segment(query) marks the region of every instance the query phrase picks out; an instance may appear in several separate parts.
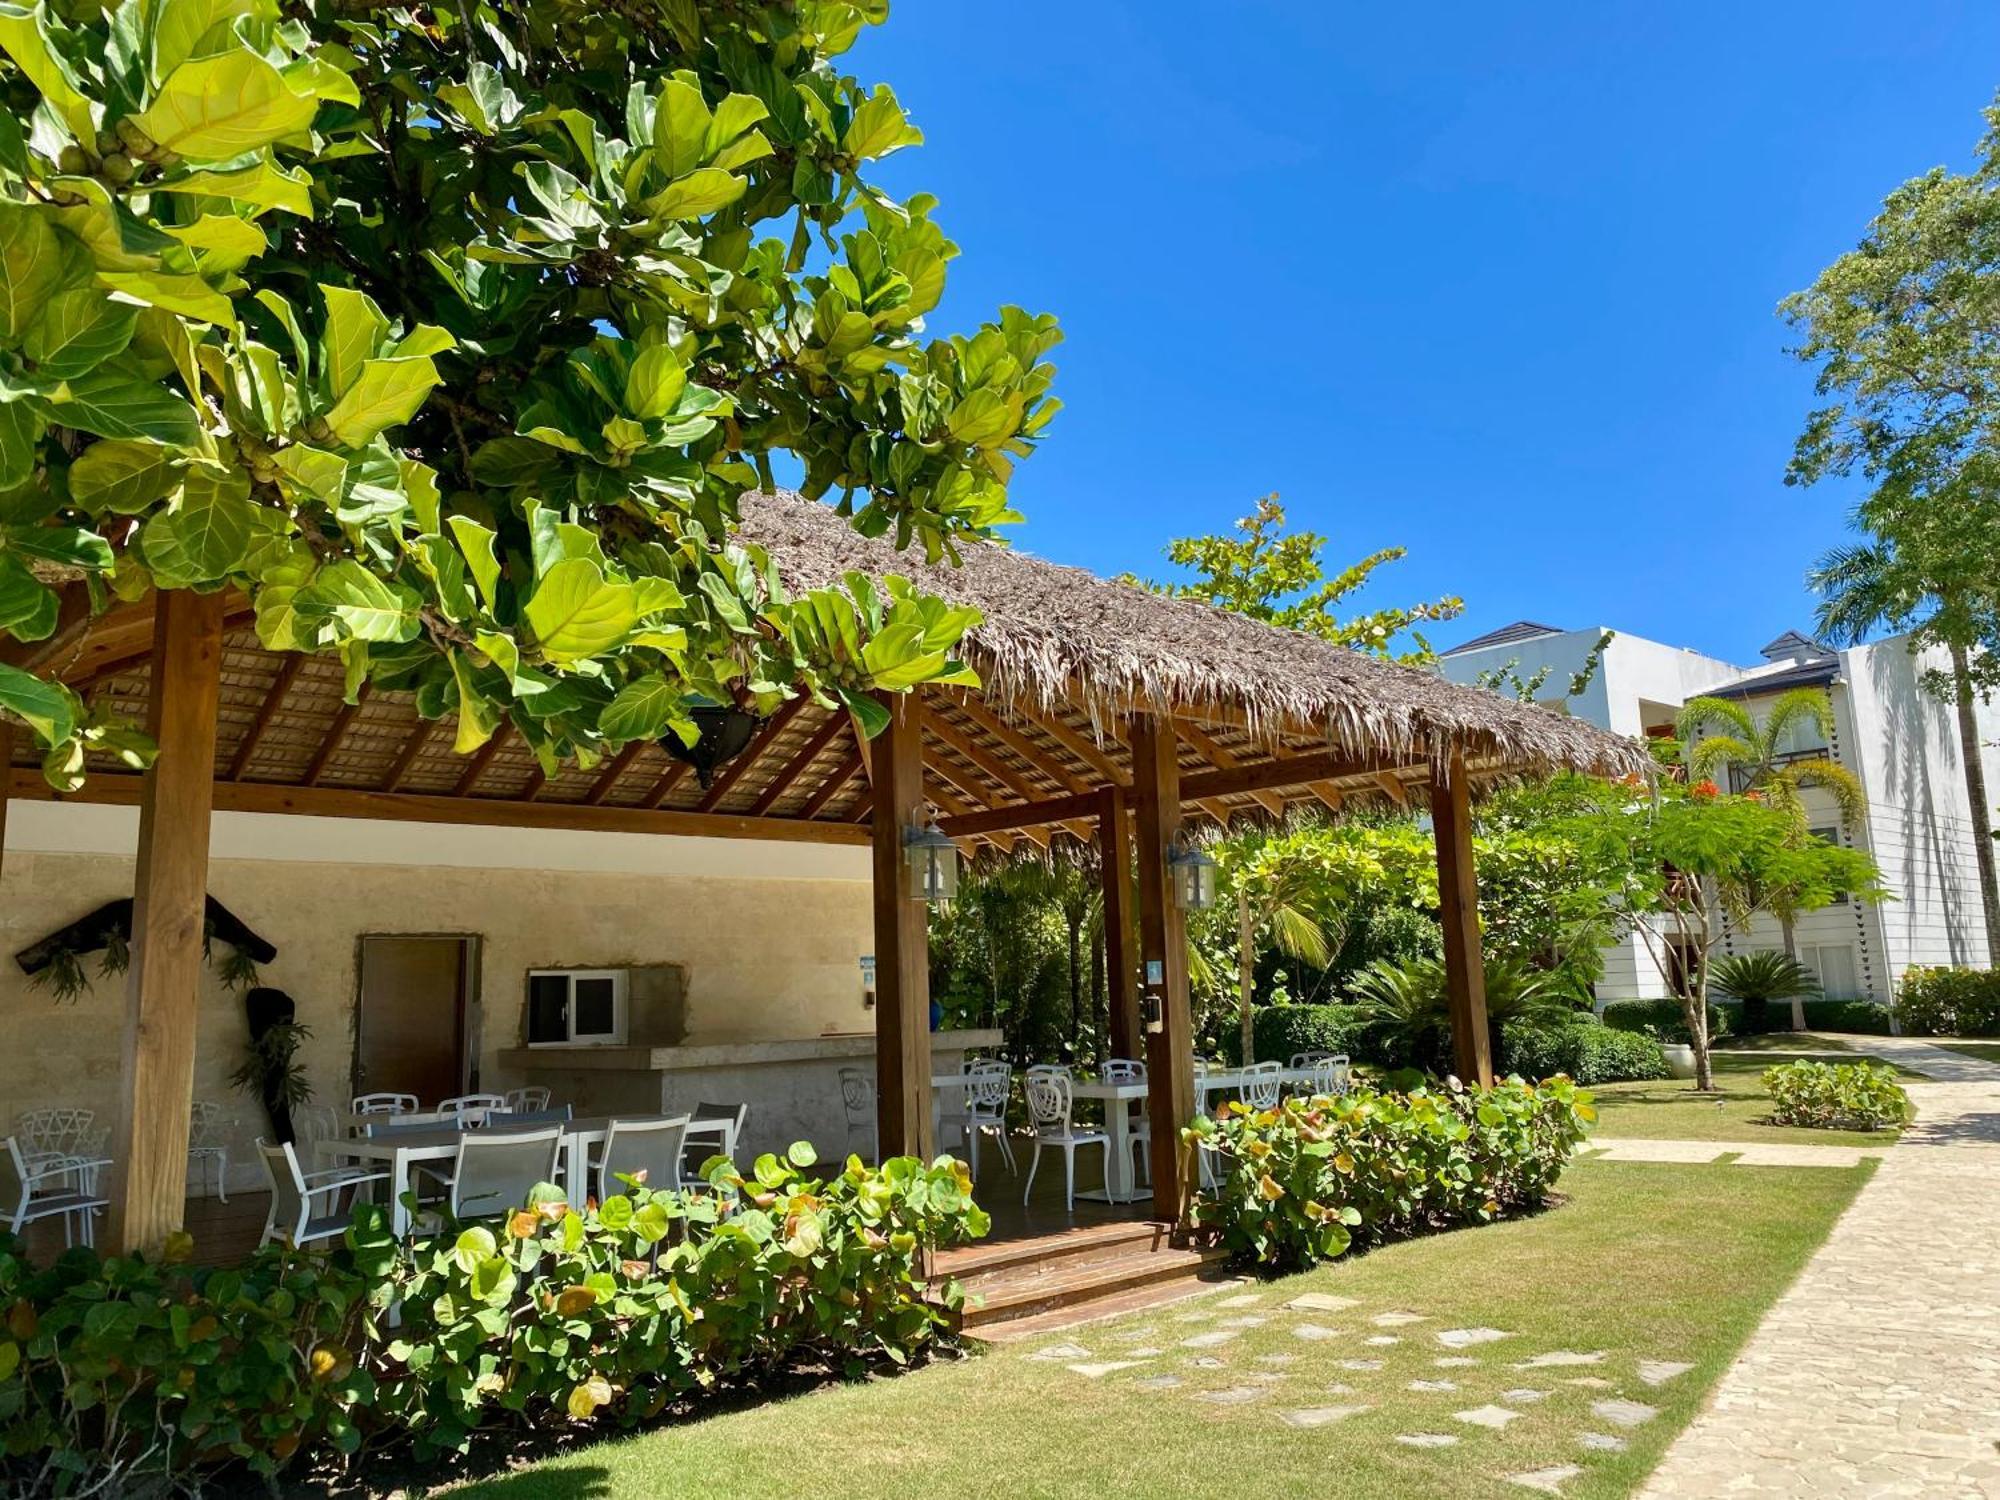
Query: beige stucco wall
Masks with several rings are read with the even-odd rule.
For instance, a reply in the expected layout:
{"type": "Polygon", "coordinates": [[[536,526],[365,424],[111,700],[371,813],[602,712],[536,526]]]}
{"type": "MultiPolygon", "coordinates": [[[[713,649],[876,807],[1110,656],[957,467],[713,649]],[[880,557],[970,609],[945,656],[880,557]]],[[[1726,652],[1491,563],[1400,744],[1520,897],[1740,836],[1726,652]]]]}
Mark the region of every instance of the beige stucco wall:
{"type": "MultiPolygon", "coordinates": [[[[872,1014],[862,1008],[858,957],[873,946],[865,864],[754,844],[743,850],[659,850],[692,841],[649,839],[635,851],[625,835],[576,835],[560,845],[525,834],[505,845],[468,844],[459,830],[360,824],[320,833],[311,819],[252,819],[234,819],[211,864],[210,892],[280,950],[262,980],[291,994],[313,1035],[304,1058],[319,1101],[343,1102],[350,1088],[358,937],[367,934],[464,933],[481,937],[480,1086],[503,1089],[516,1081],[495,1062],[497,1051],[519,1041],[526,971],[543,967],[677,964],[687,975],[687,1044],[797,1037],[871,1029],[872,1014]],[[568,867],[494,867],[497,857],[568,867]],[[368,850],[370,862],[311,856],[368,850]],[[384,853],[435,864],[371,862],[384,853]],[[733,873],[695,873],[717,863],[733,873]]],[[[10,955],[132,888],[133,859],[114,850],[129,834],[123,809],[55,807],[13,803],[0,879],[0,1099],[0,1127],[31,1106],[57,1104],[90,1107],[106,1122],[115,1110],[125,982],[101,978],[81,1001],[61,1007],[23,977],[10,955]]],[[[210,976],[204,989],[197,1047],[196,1097],[216,1100],[231,1118],[232,1183],[256,1183],[251,1142],[264,1126],[260,1104],[227,1085],[248,1041],[240,1001],[210,976]]]]}

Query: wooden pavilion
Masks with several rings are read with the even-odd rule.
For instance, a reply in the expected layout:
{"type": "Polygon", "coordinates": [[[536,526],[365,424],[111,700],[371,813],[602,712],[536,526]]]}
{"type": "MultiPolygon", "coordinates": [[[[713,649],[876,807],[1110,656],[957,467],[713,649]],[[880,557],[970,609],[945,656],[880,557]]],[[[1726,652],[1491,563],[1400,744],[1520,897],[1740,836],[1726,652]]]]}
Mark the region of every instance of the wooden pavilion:
{"type": "MultiPolygon", "coordinates": [[[[69,800],[138,806],[139,845],[114,1162],[112,1242],[123,1247],[153,1246],[181,1223],[211,813],[215,811],[873,845],[879,1139],[884,1153],[932,1154],[925,904],[906,896],[904,835],[934,808],[942,831],[963,842],[1095,840],[1102,852],[1114,1051],[1148,1059],[1155,1213],[1176,1218],[1187,1183],[1177,1130],[1195,1112],[1187,949],[1167,861],[1184,823],[1383,800],[1428,809],[1436,827],[1445,954],[1460,1074],[1490,1081],[1469,812],[1471,798],[1496,780],[1563,767],[1614,775],[1648,769],[1640,747],[1574,719],[1183,600],[1165,598],[994,545],[969,548],[960,566],[935,566],[854,532],[831,508],[788,495],[745,497],[743,539],[766,548],[791,587],[823,586],[847,571],[914,576],[926,589],[984,612],[965,647],[984,687],[928,691],[891,700],[892,726],[869,742],[848,718],[799,695],[777,710],[706,788],[655,744],[631,744],[597,768],[548,774],[505,726],[471,757],[454,756],[450,722],[422,720],[407,695],[368,691],[347,702],[337,660],[263,651],[239,595],[172,592],[93,616],[79,586],[48,641],[0,646],[0,659],[56,674],[91,700],[146,722],[161,752],[144,776],[103,761],[69,800]]],[[[52,800],[24,735],[13,736],[6,796],[52,800]]]]}

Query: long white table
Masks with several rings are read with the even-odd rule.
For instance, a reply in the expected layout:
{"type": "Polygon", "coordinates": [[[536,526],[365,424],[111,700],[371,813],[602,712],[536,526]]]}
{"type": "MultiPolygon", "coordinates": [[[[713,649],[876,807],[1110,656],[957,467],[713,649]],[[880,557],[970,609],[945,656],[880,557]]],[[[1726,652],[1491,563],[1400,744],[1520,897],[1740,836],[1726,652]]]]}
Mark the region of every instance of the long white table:
{"type": "MultiPolygon", "coordinates": [[[[454,1160],[469,1131],[439,1125],[377,1137],[359,1136],[339,1142],[337,1149],[344,1157],[385,1164],[388,1170],[392,1232],[399,1238],[408,1237],[412,1218],[405,1198],[410,1189],[410,1169],[416,1163],[454,1160]]],[[[621,1115],[576,1118],[560,1124],[562,1133],[559,1149],[562,1157],[565,1187],[576,1203],[588,1196],[589,1151],[603,1142],[614,1120],[647,1123],[672,1117],[657,1115],[621,1115]]],[[[691,1119],[686,1133],[690,1136],[716,1135],[720,1151],[728,1152],[735,1123],[733,1117],[691,1119]]],[[[393,1125],[397,1116],[370,1116],[376,1125],[393,1125]]],[[[541,1129],[547,1126],[524,1126],[520,1129],[541,1129]]]]}

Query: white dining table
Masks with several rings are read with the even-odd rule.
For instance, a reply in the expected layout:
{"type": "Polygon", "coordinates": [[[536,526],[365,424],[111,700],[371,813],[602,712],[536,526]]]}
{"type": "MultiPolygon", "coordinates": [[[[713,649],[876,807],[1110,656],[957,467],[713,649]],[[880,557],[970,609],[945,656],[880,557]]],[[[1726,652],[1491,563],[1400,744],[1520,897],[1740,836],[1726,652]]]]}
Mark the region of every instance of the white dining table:
{"type": "Polygon", "coordinates": [[[1150,1085],[1143,1079],[1112,1082],[1100,1079],[1072,1080],[1071,1093],[1072,1099],[1088,1099],[1102,1102],[1110,1144],[1109,1166],[1103,1188],[1078,1192],[1077,1197],[1115,1203],[1132,1202],[1145,1195],[1136,1182],[1131,1146],[1130,1104],[1147,1100],[1150,1085]]]}
{"type": "MultiPolygon", "coordinates": [[[[339,1142],[338,1151],[345,1157],[384,1164],[388,1171],[392,1231],[398,1239],[409,1235],[412,1219],[405,1198],[410,1189],[410,1170],[417,1163],[454,1160],[467,1131],[449,1126],[403,1130],[381,1137],[359,1136],[339,1142]]],[[[658,1114],[581,1117],[560,1123],[562,1133],[559,1148],[563,1160],[564,1182],[573,1196],[582,1182],[587,1197],[590,1150],[603,1142],[614,1121],[649,1123],[673,1117],[658,1114]]],[[[735,1122],[731,1117],[690,1119],[688,1136],[715,1135],[721,1149],[727,1150],[735,1122]]],[[[402,1117],[369,1116],[376,1125],[392,1124],[402,1117]]]]}

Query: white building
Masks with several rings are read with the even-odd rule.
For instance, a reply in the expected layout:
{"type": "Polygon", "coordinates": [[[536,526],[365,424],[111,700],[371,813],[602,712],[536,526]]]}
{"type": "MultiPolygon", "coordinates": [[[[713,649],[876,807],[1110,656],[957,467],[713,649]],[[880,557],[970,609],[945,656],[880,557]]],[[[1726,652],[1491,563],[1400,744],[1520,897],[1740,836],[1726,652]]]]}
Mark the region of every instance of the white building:
{"type": "MultiPolygon", "coordinates": [[[[1762,649],[1763,664],[1751,668],[1630,635],[1614,634],[1586,691],[1567,702],[1570,712],[1623,734],[1669,736],[1677,712],[1689,699],[1705,695],[1742,700],[1758,718],[1778,694],[1797,687],[1824,687],[1834,708],[1835,732],[1829,745],[1808,728],[1789,749],[1798,756],[1828,756],[1855,772],[1869,801],[1866,817],[1844,828],[1828,796],[1810,788],[1805,797],[1816,833],[1872,853],[1893,900],[1872,906],[1844,899],[1797,922],[1800,957],[1818,974],[1828,997],[1889,1000],[1902,973],[1914,964],[1989,964],[1972,830],[1953,707],[1922,687],[1922,674],[1947,665],[1940,650],[1912,654],[1907,637],[1899,636],[1837,652],[1790,631],[1762,649]]],[[[1565,631],[1523,620],[1465,643],[1442,656],[1442,674],[1457,682],[1491,681],[1496,672],[1527,681],[1548,667],[1537,696],[1557,705],[1604,633],[1603,627],[1565,631]]],[[[1599,1000],[1663,996],[1667,986],[1638,941],[1630,939],[1607,953],[1599,1000]]],[[[2000,713],[1984,701],[1977,712],[1988,786],[2000,785],[2000,713]]],[[[1727,952],[1777,948],[1782,944],[1776,922],[1760,916],[1748,932],[1725,933],[1727,952]]]]}

